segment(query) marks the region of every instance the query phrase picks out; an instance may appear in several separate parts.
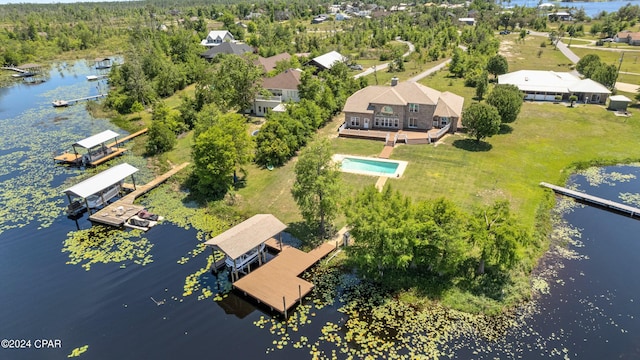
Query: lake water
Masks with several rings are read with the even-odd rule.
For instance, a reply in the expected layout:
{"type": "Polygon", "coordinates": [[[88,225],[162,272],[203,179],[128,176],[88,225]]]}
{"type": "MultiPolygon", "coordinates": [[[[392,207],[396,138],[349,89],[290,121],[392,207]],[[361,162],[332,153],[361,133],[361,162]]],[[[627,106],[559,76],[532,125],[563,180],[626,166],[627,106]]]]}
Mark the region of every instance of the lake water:
{"type": "MultiPolygon", "coordinates": [[[[51,157],[77,140],[107,129],[123,132],[104,119],[92,119],[81,104],[56,110],[50,105],[53,99],[87,96],[98,92],[97,84],[84,80],[92,71],[86,62],[54,65],[47,82],[39,85],[17,85],[0,91],[0,338],[32,340],[30,349],[0,349],[0,359],[64,359],[74,348],[89,345],[82,359],[105,359],[282,358],[311,358],[310,351],[325,357],[347,358],[335,341],[327,341],[326,324],[344,325],[347,315],[338,311],[341,301],[321,308],[307,298],[309,320],[283,335],[269,329],[272,324],[269,312],[233,293],[221,301],[184,295],[185,278],[205,267],[207,253],[193,252],[198,246],[197,231],[166,222],[142,235],[121,231],[112,234],[125,234],[108,252],[113,255],[133,246],[137,251],[135,259],[151,257],[152,262],[128,260],[92,264],[89,271],[79,264],[69,264],[71,254],[62,251],[69,233],[92,228],[86,216],[76,221],[64,216],[65,199],[60,191],[88,171],[53,165],[51,157]],[[35,339],[60,339],[63,348],[35,349],[35,339]],[[276,343],[286,337],[288,341],[279,348],[276,343]]],[[[488,342],[473,334],[455,337],[447,344],[445,353],[460,358],[511,358],[515,353],[526,359],[568,356],[573,359],[640,358],[640,281],[637,276],[640,250],[640,221],[591,207],[578,207],[564,216],[567,222],[580,230],[582,237],[565,251],[557,250],[547,257],[538,277],[543,290],[538,299],[522,310],[519,325],[495,341],[488,342]]],[[[588,178],[602,183],[591,187],[584,176],[577,176],[572,180],[581,189],[614,200],[621,193],[638,194],[639,167],[609,168],[588,178]],[[610,174],[615,171],[636,176],[632,179],[610,174]]],[[[152,177],[144,168],[144,160],[129,153],[114,163],[126,161],[141,169],[140,183],[152,177]]],[[[206,271],[197,277],[203,285],[217,289],[217,279],[206,271]]],[[[97,231],[85,241],[97,238],[106,231],[97,231]]],[[[344,339],[344,329],[332,333],[344,339]]],[[[417,335],[407,343],[419,344],[417,335]]],[[[424,350],[414,344],[417,354],[424,350]]]]}
{"type": "MultiPolygon", "coordinates": [[[[543,3],[547,3],[547,2],[555,4],[559,7],[564,8],[573,8],[578,9],[583,8],[588,16],[593,17],[603,11],[608,13],[617,12],[622,7],[629,3],[632,5],[639,5],[640,3],[638,0],[633,0],[621,1],[618,0],[614,1],[591,1],[587,2],[583,1],[565,2],[543,1],[543,3]]],[[[510,2],[506,1],[502,2],[504,6],[516,6],[537,7],[540,3],[539,1],[529,0],[511,0],[510,2]]]]}

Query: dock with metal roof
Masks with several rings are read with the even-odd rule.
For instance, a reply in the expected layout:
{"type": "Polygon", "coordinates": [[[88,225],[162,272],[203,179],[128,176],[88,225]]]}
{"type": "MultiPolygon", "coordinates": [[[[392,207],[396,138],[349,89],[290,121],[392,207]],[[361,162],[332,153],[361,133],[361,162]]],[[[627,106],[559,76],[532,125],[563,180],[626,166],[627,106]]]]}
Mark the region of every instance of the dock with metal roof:
{"type": "Polygon", "coordinates": [[[124,153],[128,150],[119,146],[123,143],[147,132],[148,128],[143,129],[128,135],[118,141],[119,134],[111,130],[107,130],[84,139],[77,142],[72,145],[73,152],[66,152],[54,157],[54,161],[60,163],[73,164],[78,165],[83,163],[83,157],[87,160],[85,165],[92,166],[97,166],[124,153]],[[87,154],[80,154],[77,148],[84,149],[87,154]],[[112,142],[107,144],[108,140],[112,142]]]}

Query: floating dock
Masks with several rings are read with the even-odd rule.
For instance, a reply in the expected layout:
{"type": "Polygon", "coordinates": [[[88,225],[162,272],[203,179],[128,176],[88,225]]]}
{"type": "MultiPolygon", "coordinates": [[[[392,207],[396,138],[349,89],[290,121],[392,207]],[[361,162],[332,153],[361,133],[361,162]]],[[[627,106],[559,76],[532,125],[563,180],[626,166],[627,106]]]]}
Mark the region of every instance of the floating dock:
{"type": "Polygon", "coordinates": [[[276,257],[233,283],[234,288],[275,310],[286,316],[289,309],[301,301],[303,297],[312,291],[314,285],[298,276],[337,248],[337,242],[327,242],[307,253],[293,247],[279,243],[276,239],[272,238],[265,242],[267,247],[281,251],[276,257]]]}
{"type": "Polygon", "coordinates": [[[107,96],[107,94],[99,94],[97,95],[96,95],[85,97],[75,99],[67,100],[54,100],[52,103],[53,107],[66,107],[81,101],[93,100],[107,96]]]}
{"type": "Polygon", "coordinates": [[[112,226],[120,227],[124,225],[128,219],[134,216],[144,208],[144,206],[132,204],[136,198],[141,196],[162,183],[179,171],[185,168],[190,163],[184,163],[157,177],[150,182],[142,186],[138,186],[135,190],[93,214],[88,217],[90,221],[112,226]]]}
{"type": "Polygon", "coordinates": [[[540,186],[546,187],[553,190],[554,192],[574,198],[580,201],[598,206],[603,208],[630,215],[632,217],[636,217],[640,216],[640,209],[635,207],[594,196],[581,192],[558,186],[541,181],[540,186]]]}

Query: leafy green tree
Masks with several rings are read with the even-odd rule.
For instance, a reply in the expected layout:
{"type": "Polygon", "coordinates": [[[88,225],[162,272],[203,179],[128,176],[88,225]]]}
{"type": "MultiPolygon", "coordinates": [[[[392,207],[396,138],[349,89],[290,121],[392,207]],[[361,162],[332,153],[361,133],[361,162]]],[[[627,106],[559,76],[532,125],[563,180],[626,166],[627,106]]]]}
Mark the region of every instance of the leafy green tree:
{"type": "Polygon", "coordinates": [[[464,73],[466,69],[466,59],[467,55],[463,50],[459,48],[455,48],[449,65],[449,72],[458,77],[463,77],[464,73]]]}
{"type": "Polygon", "coordinates": [[[136,101],[131,105],[130,112],[133,113],[138,113],[138,117],[141,111],[144,111],[144,107],[143,106],[140,102],[136,101]]]}
{"type": "Polygon", "coordinates": [[[462,124],[467,130],[470,136],[474,137],[478,143],[479,141],[484,138],[493,136],[499,132],[501,123],[499,111],[491,105],[480,103],[474,103],[463,113],[462,124]]]}
{"type": "Polygon", "coordinates": [[[508,72],[508,62],[504,56],[498,54],[492,57],[488,60],[486,68],[489,73],[494,75],[494,78],[497,78],[498,75],[504,74],[508,72]]]}
{"type": "Polygon", "coordinates": [[[522,245],[528,242],[528,236],[510,213],[509,204],[507,201],[498,201],[492,205],[481,208],[474,212],[470,219],[469,228],[470,240],[479,250],[480,256],[478,263],[477,273],[482,275],[485,271],[485,265],[489,265],[494,266],[502,270],[510,268],[516,264],[520,258],[522,245]]]}
{"type": "Polygon", "coordinates": [[[601,64],[592,75],[592,80],[596,81],[608,88],[613,90],[617,77],[617,69],[615,65],[611,64],[601,64]]]}
{"type": "Polygon", "coordinates": [[[600,67],[601,63],[600,57],[595,54],[587,54],[579,60],[576,66],[576,70],[587,78],[591,78],[595,71],[600,67]]]}
{"type": "Polygon", "coordinates": [[[331,228],[337,215],[340,192],[340,173],[331,158],[332,152],[328,139],[322,139],[313,142],[301,152],[299,159],[295,166],[296,179],[293,185],[292,194],[307,224],[313,227],[317,227],[317,235],[323,238],[327,235],[327,231],[331,228]]]}
{"type": "Polygon", "coordinates": [[[476,82],[476,97],[478,100],[482,100],[485,93],[486,93],[488,86],[489,85],[486,71],[482,72],[480,76],[476,79],[475,84],[476,82]]]}
{"type": "Polygon", "coordinates": [[[149,128],[147,144],[146,145],[146,152],[151,155],[160,154],[173,149],[177,141],[175,133],[172,130],[164,121],[153,121],[149,128]]]}
{"type": "Polygon", "coordinates": [[[523,101],[523,95],[519,89],[516,86],[508,84],[502,84],[495,86],[487,98],[487,103],[495,107],[500,115],[501,121],[503,123],[511,123],[515,121],[520,112],[523,101]]]}
{"type": "Polygon", "coordinates": [[[244,110],[250,107],[254,97],[260,88],[261,71],[251,60],[235,55],[223,56],[212,78],[212,84],[214,91],[214,96],[219,106],[223,111],[231,109],[244,110]]]}
{"type": "Polygon", "coordinates": [[[416,220],[418,228],[413,255],[415,265],[427,266],[433,271],[443,275],[454,275],[466,259],[471,247],[467,240],[466,227],[467,215],[463,213],[451,202],[445,199],[438,199],[434,201],[425,201],[418,204],[416,211],[416,220]]]}
{"type": "Polygon", "coordinates": [[[372,275],[377,278],[383,277],[385,269],[407,269],[413,261],[413,250],[418,231],[415,221],[414,208],[410,199],[393,190],[387,185],[381,193],[373,186],[368,186],[353,199],[347,206],[346,210],[347,222],[351,225],[350,233],[355,242],[347,248],[347,252],[363,272],[372,275]]]}
{"type": "Polygon", "coordinates": [[[231,134],[227,133],[224,124],[217,122],[196,138],[192,150],[192,157],[194,162],[195,190],[201,194],[207,196],[221,197],[230,189],[233,183],[232,174],[235,168],[235,164],[236,150],[233,145],[234,140],[231,134]]]}

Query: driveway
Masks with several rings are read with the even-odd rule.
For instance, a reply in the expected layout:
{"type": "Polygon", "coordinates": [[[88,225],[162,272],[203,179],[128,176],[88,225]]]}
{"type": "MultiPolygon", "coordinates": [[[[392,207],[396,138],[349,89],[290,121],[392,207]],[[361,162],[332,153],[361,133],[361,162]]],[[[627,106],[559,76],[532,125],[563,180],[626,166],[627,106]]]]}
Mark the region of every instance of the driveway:
{"type": "MultiPolygon", "coordinates": [[[[386,69],[388,67],[389,63],[382,63],[384,64],[375,65],[366,69],[362,72],[355,75],[354,74],[354,79],[357,79],[361,77],[366,76],[373,73],[374,71],[378,71],[386,69]]],[[[408,56],[415,51],[415,46],[411,42],[398,39],[396,40],[398,41],[407,45],[408,45],[409,49],[409,50],[401,56],[406,57],[408,56]]]]}

